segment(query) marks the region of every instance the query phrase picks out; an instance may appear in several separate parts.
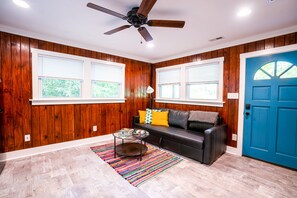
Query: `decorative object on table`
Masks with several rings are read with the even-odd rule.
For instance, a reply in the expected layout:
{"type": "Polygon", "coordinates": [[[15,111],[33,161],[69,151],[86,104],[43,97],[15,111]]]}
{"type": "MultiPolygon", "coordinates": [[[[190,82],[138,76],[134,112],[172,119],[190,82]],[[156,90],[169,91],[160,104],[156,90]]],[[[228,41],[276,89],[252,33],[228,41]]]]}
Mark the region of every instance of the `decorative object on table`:
{"type": "Polygon", "coordinates": [[[116,158],[116,155],[132,157],[139,157],[140,162],[142,160],[142,156],[145,154],[148,149],[145,142],[144,143],[143,139],[149,136],[149,132],[148,132],[144,130],[137,130],[126,128],[120,130],[113,133],[114,139],[114,158],[116,158]],[[117,144],[117,139],[121,139],[121,144],[117,144]]]}
{"type": "Polygon", "coordinates": [[[152,94],[154,91],[154,89],[150,86],[148,86],[146,92],[146,93],[150,95],[150,104],[149,108],[152,109],[152,102],[153,104],[152,98],[152,94]]]}
{"type": "Polygon", "coordinates": [[[97,154],[100,158],[106,162],[119,174],[131,184],[137,187],[150,179],[163,172],[182,161],[180,157],[174,155],[163,150],[161,150],[147,143],[148,150],[142,161],[135,158],[126,157],[122,156],[118,156],[114,159],[114,147],[113,143],[103,145],[91,147],[91,150],[97,154]]]}

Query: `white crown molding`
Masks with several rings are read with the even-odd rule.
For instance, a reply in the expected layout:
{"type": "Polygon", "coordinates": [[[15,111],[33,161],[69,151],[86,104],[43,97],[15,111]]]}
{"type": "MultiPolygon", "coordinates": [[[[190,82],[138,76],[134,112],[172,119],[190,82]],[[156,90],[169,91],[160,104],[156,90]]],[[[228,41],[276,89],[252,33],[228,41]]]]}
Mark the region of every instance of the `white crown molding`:
{"type": "Polygon", "coordinates": [[[175,55],[174,56],[170,56],[155,60],[152,63],[154,64],[170,60],[184,57],[188,56],[202,53],[211,51],[225,48],[234,46],[248,43],[260,40],[278,36],[295,32],[297,31],[297,25],[293,25],[295,26],[292,26],[274,31],[264,33],[249,37],[226,43],[225,43],[211,47],[197,49],[197,50],[175,55]]]}
{"type": "Polygon", "coordinates": [[[77,140],[60,143],[53,144],[31,148],[14,151],[3,153],[0,154],[0,162],[16,159],[31,156],[55,151],[79,146],[88,144],[97,143],[113,140],[113,136],[110,134],[106,135],[105,135],[88,138],[77,140]]]}
{"type": "Polygon", "coordinates": [[[202,48],[192,51],[182,53],[154,60],[125,53],[110,49],[101,48],[100,46],[96,46],[88,44],[79,43],[72,41],[50,36],[45,35],[12,27],[0,24],[0,31],[16,34],[32,38],[53,42],[80,48],[86,49],[118,56],[127,58],[141,61],[154,64],[165,61],[184,57],[188,56],[202,53],[206,52],[225,48],[242,44],[244,44],[255,41],[278,36],[295,32],[297,31],[297,25],[292,26],[274,31],[269,32],[253,36],[222,44],[211,47],[206,48],[202,48]]]}
{"type": "Polygon", "coordinates": [[[148,63],[152,62],[152,60],[130,54],[128,54],[118,51],[110,49],[104,48],[104,47],[87,44],[76,42],[69,40],[67,40],[56,37],[46,35],[30,31],[23,30],[21,29],[8,26],[0,24],[0,31],[19,35],[36,39],[41,40],[43,40],[56,43],[79,48],[96,51],[96,52],[100,52],[113,55],[131,59],[140,61],[148,63]]]}

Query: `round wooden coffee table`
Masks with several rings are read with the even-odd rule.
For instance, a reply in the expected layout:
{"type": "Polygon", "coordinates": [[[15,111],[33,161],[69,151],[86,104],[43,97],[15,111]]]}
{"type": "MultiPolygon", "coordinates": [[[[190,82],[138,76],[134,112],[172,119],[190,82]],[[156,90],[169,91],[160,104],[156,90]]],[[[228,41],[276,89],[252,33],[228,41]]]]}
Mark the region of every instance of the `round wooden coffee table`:
{"type": "Polygon", "coordinates": [[[116,157],[116,154],[123,156],[132,157],[140,156],[140,161],[142,160],[142,156],[146,153],[148,149],[145,142],[145,141],[142,140],[148,136],[149,136],[149,132],[142,130],[126,129],[124,129],[113,133],[114,139],[114,157],[116,157]],[[121,139],[122,140],[121,144],[117,145],[116,141],[117,139],[121,139]],[[129,141],[130,142],[125,142],[125,141],[129,141]]]}

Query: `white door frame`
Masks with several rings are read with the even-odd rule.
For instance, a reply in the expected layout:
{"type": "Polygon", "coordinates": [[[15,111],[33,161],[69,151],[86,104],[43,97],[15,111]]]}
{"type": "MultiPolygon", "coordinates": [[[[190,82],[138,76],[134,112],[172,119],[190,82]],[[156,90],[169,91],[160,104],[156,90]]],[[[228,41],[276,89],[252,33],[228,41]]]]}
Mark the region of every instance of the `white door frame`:
{"type": "Polygon", "coordinates": [[[244,108],[245,90],[246,70],[246,60],[247,58],[258,57],[262,56],[275,54],[293,51],[297,51],[297,44],[293,44],[295,45],[283,46],[285,47],[280,47],[264,50],[247,53],[240,54],[240,77],[239,96],[239,100],[238,121],[238,136],[237,140],[238,140],[237,144],[237,148],[230,147],[228,146],[227,152],[228,151],[233,154],[242,156],[243,139],[244,119],[244,108]]]}

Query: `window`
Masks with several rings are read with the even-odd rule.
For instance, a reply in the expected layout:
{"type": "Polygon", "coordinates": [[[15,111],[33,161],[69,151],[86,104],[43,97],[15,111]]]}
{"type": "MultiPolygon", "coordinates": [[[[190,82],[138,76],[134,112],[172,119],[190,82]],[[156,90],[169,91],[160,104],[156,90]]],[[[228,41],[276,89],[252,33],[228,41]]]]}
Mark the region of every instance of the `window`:
{"type": "Polygon", "coordinates": [[[283,61],[279,61],[275,62],[271,62],[264,65],[259,69],[257,71],[254,76],[254,80],[268,80],[273,78],[278,77],[282,79],[293,78],[297,78],[297,66],[291,63],[283,61]]]}
{"type": "Polygon", "coordinates": [[[159,85],[158,83],[159,91],[159,97],[162,98],[172,99],[176,98],[180,98],[180,68],[173,68],[175,69],[171,69],[160,71],[158,75],[158,79],[159,85]]]}
{"type": "Polygon", "coordinates": [[[115,63],[82,57],[34,49],[32,51],[32,63],[33,99],[31,100],[33,105],[56,104],[74,104],[97,103],[106,103],[125,102],[124,97],[125,65],[123,64],[115,63]]]}
{"type": "Polygon", "coordinates": [[[222,99],[223,91],[223,58],[217,58],[209,60],[192,63],[160,68],[156,70],[157,74],[156,76],[157,86],[156,94],[157,98],[156,101],[159,102],[172,103],[191,104],[198,105],[219,106],[223,105],[222,99]]]}
{"type": "Polygon", "coordinates": [[[70,59],[48,56],[44,55],[39,55],[38,58],[39,72],[38,70],[39,92],[41,98],[76,98],[81,97],[81,93],[83,77],[83,61],[74,60],[70,59]]]}
{"type": "Polygon", "coordinates": [[[121,91],[123,79],[122,78],[122,68],[118,67],[113,67],[113,66],[96,63],[92,63],[92,97],[99,98],[118,98],[122,93],[122,89],[121,91]]]}
{"type": "Polygon", "coordinates": [[[211,63],[213,64],[205,64],[186,67],[186,83],[187,89],[186,93],[187,99],[208,100],[218,100],[219,95],[220,71],[220,65],[216,63],[211,63]]]}

